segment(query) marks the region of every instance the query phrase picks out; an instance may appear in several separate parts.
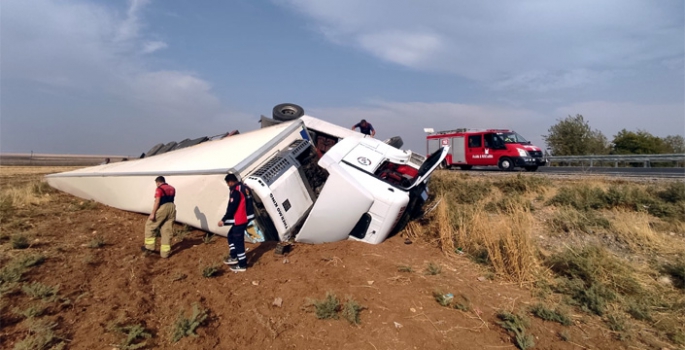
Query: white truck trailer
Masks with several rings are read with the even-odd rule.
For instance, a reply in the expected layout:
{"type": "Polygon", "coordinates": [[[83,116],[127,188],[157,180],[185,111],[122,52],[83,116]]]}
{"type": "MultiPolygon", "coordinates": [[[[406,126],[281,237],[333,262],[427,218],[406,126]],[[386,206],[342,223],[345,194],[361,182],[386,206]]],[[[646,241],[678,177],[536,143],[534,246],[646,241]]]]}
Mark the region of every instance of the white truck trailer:
{"type": "Polygon", "coordinates": [[[228,173],[236,174],[254,192],[255,222],[268,240],[320,243],[351,239],[377,244],[404,227],[411,217],[419,211],[427,198],[427,182],[430,175],[447,155],[447,148],[441,148],[427,158],[420,154],[394,147],[387,143],[307,115],[297,105],[278,105],[293,107],[295,112],[285,116],[274,113],[275,121],[264,117],[261,129],[199,144],[146,158],[86,168],[45,176],[52,187],[88,200],[93,200],[119,209],[148,214],[151,208],[155,177],[162,175],[176,190],[177,221],[215,234],[226,235],[228,228],[215,225],[224,214],[229,191],[222,178],[228,173]]]}

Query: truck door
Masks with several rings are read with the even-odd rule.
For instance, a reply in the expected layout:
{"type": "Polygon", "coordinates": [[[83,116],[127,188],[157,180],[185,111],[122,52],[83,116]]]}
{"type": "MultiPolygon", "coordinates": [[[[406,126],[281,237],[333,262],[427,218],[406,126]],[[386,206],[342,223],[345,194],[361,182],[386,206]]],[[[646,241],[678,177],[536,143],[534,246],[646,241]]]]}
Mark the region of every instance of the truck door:
{"type": "Polygon", "coordinates": [[[473,135],[467,135],[467,160],[469,165],[485,165],[485,148],[483,142],[483,138],[482,134],[477,134],[473,135]]]}
{"type": "Polygon", "coordinates": [[[506,153],[506,148],[503,144],[500,138],[494,133],[488,133],[484,135],[484,149],[485,157],[482,164],[485,165],[497,165],[500,157],[506,153]]]}
{"type": "Polygon", "coordinates": [[[414,187],[426,180],[445,158],[449,151],[449,146],[444,146],[429,156],[424,162],[418,170],[417,178],[412,186],[405,190],[409,190],[414,187]]]}
{"type": "Polygon", "coordinates": [[[456,136],[451,138],[452,143],[451,154],[451,164],[463,164],[467,162],[465,148],[465,142],[463,136],[456,136]]]}

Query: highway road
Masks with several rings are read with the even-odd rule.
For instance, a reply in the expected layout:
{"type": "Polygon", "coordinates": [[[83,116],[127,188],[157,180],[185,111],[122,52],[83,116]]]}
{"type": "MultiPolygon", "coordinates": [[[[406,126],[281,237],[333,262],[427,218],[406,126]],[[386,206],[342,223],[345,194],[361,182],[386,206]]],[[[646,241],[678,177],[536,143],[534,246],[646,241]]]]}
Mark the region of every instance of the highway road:
{"type": "Polygon", "coordinates": [[[620,167],[616,168],[610,167],[563,167],[559,166],[549,167],[543,166],[538,169],[538,171],[533,173],[517,169],[511,172],[503,171],[495,167],[475,167],[471,170],[460,170],[456,168],[450,171],[484,175],[503,175],[515,173],[536,174],[540,173],[552,176],[566,176],[575,175],[623,177],[656,178],[680,178],[685,179],[685,168],[670,168],[654,167],[650,168],[636,167],[620,167]]]}

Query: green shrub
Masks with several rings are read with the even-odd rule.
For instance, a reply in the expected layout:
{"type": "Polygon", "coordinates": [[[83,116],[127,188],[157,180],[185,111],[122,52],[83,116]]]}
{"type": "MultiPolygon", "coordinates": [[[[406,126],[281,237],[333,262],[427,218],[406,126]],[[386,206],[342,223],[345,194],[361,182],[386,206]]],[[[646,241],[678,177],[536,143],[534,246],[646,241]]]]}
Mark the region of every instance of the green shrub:
{"type": "Polygon", "coordinates": [[[63,342],[59,342],[59,337],[55,334],[54,329],[57,325],[57,323],[52,323],[45,320],[32,320],[29,324],[29,332],[25,338],[15,344],[14,350],[34,350],[41,349],[59,350],[64,349],[65,345],[63,342]]]}
{"type": "Polygon", "coordinates": [[[175,343],[184,337],[188,336],[197,337],[196,330],[208,317],[208,310],[200,308],[195,302],[192,307],[193,309],[192,314],[190,318],[186,318],[183,308],[181,309],[177,318],[172,328],[171,334],[172,342],[175,343]]]}
{"type": "Polygon", "coordinates": [[[669,184],[666,188],[656,193],[658,197],[667,202],[672,203],[685,202],[685,183],[680,181],[676,181],[678,182],[673,182],[669,184]]]}
{"type": "Polygon", "coordinates": [[[677,261],[671,263],[667,263],[663,265],[661,269],[663,273],[665,273],[671,276],[673,283],[674,287],[681,289],[685,289],[685,256],[681,256],[677,261]]]}
{"type": "Polygon", "coordinates": [[[571,279],[577,279],[589,286],[593,284],[602,283],[609,285],[618,292],[629,295],[641,294],[642,290],[640,284],[635,280],[633,272],[628,266],[611,255],[603,248],[595,246],[589,246],[583,248],[577,253],[569,249],[557,254],[552,255],[548,260],[548,264],[557,275],[571,279]]]}
{"type": "Polygon", "coordinates": [[[210,264],[212,265],[204,266],[201,271],[203,277],[208,278],[216,277],[218,275],[219,271],[219,266],[216,264],[210,264]]]}
{"type": "Polygon", "coordinates": [[[530,308],[532,309],[529,311],[534,315],[544,320],[556,322],[566,326],[573,324],[571,320],[567,313],[558,309],[554,310],[547,307],[541,303],[539,303],[530,308]]]}
{"type": "Polygon", "coordinates": [[[563,206],[569,206],[579,210],[603,209],[607,207],[606,197],[604,192],[601,188],[589,186],[585,184],[580,184],[572,187],[568,186],[561,187],[558,191],[547,203],[548,205],[563,206]]]}
{"type": "Polygon", "coordinates": [[[612,313],[607,315],[607,324],[612,331],[621,332],[626,330],[626,321],[624,317],[617,313],[612,313]]]}
{"type": "Polygon", "coordinates": [[[45,260],[46,259],[44,255],[38,254],[34,254],[36,255],[27,255],[21,258],[18,262],[19,265],[26,268],[37,266],[42,264],[45,260]]]}
{"type": "Polygon", "coordinates": [[[643,289],[634,277],[634,273],[629,267],[607,253],[604,249],[597,247],[587,247],[576,253],[568,249],[564,252],[553,255],[547,260],[551,270],[559,277],[554,287],[555,291],[568,295],[572,298],[571,303],[579,306],[586,312],[603,315],[608,303],[616,299],[617,295],[634,296],[643,294],[643,289]]]}
{"type": "Polygon", "coordinates": [[[147,345],[147,339],[151,338],[152,334],[141,324],[135,324],[131,325],[115,325],[111,327],[113,331],[121,333],[127,337],[117,346],[117,348],[127,350],[131,350],[143,348],[147,345]]]}
{"type": "Polygon", "coordinates": [[[53,193],[54,193],[58,192],[53,188],[46,182],[40,181],[41,182],[36,182],[31,185],[31,190],[33,194],[37,195],[41,195],[53,193]]]}
{"type": "Polygon", "coordinates": [[[30,245],[29,240],[27,236],[23,234],[17,234],[12,236],[11,241],[11,245],[13,249],[25,249],[29,247],[30,245]]]}
{"type": "Polygon", "coordinates": [[[432,178],[429,184],[431,192],[438,194],[445,194],[450,203],[465,204],[475,204],[490,194],[492,190],[492,186],[490,182],[484,181],[471,180],[454,176],[441,176],[432,178]]]}
{"type": "Polygon", "coordinates": [[[435,291],[433,292],[433,296],[436,301],[442,306],[448,306],[452,303],[453,297],[445,294],[441,291],[435,291]]]}
{"type": "Polygon", "coordinates": [[[178,226],[175,226],[173,230],[173,236],[176,237],[182,241],[186,238],[191,231],[191,227],[186,224],[178,226]]]}
{"type": "Polygon", "coordinates": [[[57,296],[59,290],[59,286],[52,287],[38,282],[34,282],[30,284],[23,285],[21,289],[26,295],[34,299],[38,299],[42,300],[46,302],[51,302],[55,300],[57,296]]]}
{"type": "Polygon", "coordinates": [[[106,242],[103,236],[99,235],[98,235],[90,241],[87,245],[87,247],[95,249],[100,248],[106,245],[106,242]]]}
{"type": "Polygon", "coordinates": [[[21,264],[11,263],[4,266],[0,271],[0,283],[15,283],[21,281],[23,274],[26,270],[21,264]]]}
{"type": "Polygon", "coordinates": [[[340,300],[333,294],[327,291],[326,297],[321,300],[314,300],[313,304],[315,308],[316,317],[319,319],[338,319],[338,312],[340,309],[340,300]]]}
{"type": "Polygon", "coordinates": [[[587,211],[581,212],[570,207],[564,207],[557,210],[547,224],[555,231],[560,232],[567,232],[578,231],[588,233],[592,233],[594,228],[599,228],[608,229],[612,227],[610,221],[600,214],[594,211],[587,211]]]}
{"type": "Polygon", "coordinates": [[[342,308],[342,316],[352,324],[358,325],[361,323],[360,316],[360,312],[365,308],[350,298],[345,303],[342,308]]]}
{"type": "Polygon", "coordinates": [[[44,307],[37,305],[32,305],[23,310],[15,309],[14,312],[15,314],[20,315],[27,319],[42,316],[46,310],[44,307]]]}
{"type": "Polygon", "coordinates": [[[535,176],[525,176],[518,174],[515,176],[508,176],[500,180],[494,182],[494,185],[506,194],[513,194],[511,193],[522,194],[537,191],[550,185],[551,181],[547,178],[535,176]]]}
{"type": "Polygon", "coordinates": [[[648,321],[652,319],[651,315],[650,306],[643,298],[636,297],[632,299],[628,302],[628,312],[634,319],[639,320],[646,320],[648,321]]]}
{"type": "Polygon", "coordinates": [[[425,273],[428,275],[437,275],[441,273],[441,268],[439,265],[435,264],[432,262],[431,262],[427,265],[425,273]]]}
{"type": "Polygon", "coordinates": [[[505,311],[500,311],[496,316],[502,321],[497,323],[513,335],[517,346],[522,350],[534,347],[534,337],[526,332],[526,328],[529,326],[529,322],[526,317],[520,314],[515,314],[505,311]]]}
{"type": "Polygon", "coordinates": [[[413,272],[413,270],[411,266],[403,265],[397,267],[399,272],[404,272],[409,273],[413,272]]]}

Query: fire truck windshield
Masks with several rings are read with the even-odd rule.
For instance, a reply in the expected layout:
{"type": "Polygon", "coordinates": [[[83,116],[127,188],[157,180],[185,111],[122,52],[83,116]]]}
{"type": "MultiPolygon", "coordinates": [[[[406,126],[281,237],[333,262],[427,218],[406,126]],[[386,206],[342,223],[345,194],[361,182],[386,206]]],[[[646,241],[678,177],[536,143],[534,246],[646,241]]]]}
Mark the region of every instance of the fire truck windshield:
{"type": "Polygon", "coordinates": [[[506,143],[522,143],[526,144],[531,142],[528,141],[520,135],[515,132],[505,132],[496,134],[506,143]]]}

